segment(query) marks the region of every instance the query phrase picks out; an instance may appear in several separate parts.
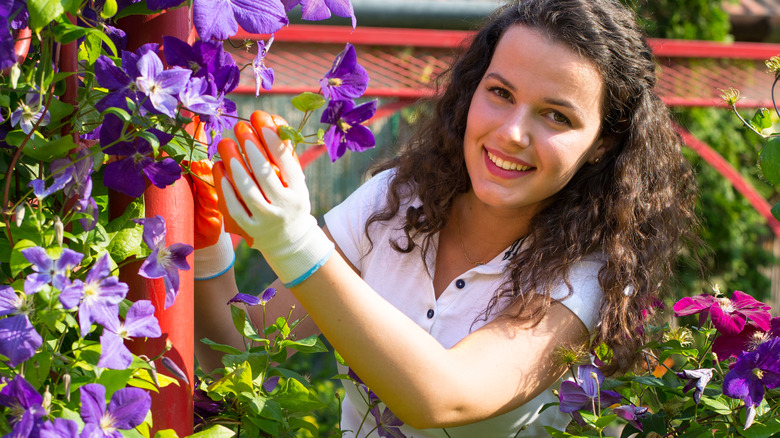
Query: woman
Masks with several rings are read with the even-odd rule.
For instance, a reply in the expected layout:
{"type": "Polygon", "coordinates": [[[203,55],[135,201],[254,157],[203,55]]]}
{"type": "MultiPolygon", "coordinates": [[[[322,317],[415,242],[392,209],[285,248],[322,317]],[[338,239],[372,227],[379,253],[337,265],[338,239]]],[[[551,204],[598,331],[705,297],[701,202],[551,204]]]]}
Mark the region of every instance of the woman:
{"type": "MultiPolygon", "coordinates": [[[[643,338],[638,328],[669,277],[676,254],[696,223],[693,208],[695,187],[691,170],[684,160],[666,108],[653,92],[656,64],[631,14],[614,0],[527,0],[502,8],[489,20],[454,64],[431,117],[422,123],[408,148],[341,205],[325,215],[327,228],[321,231],[309,213],[308,195],[301,172],[288,150],[269,129],[261,133],[276,156],[288,185],[284,188],[260,153],[248,154],[254,178],[237,162],[228,163],[235,189],[224,179],[222,186],[230,215],[243,228],[290,291],[272,301],[283,312],[298,301],[312,317],[303,334],[322,332],[346,360],[350,369],[384,402],[373,414],[394,413],[390,428],[411,437],[543,436],[543,426],[564,427],[569,420],[555,409],[538,412],[544,404],[556,400],[551,391],[566,370],[555,357],[558,349],[606,343],[615,355],[604,371],[613,372],[630,368],[643,338]]],[[[347,383],[341,428],[362,436],[374,428],[360,390],[347,383]]],[[[229,292],[219,278],[199,283],[196,300],[201,308],[221,306],[229,292]]],[[[200,333],[214,339],[214,328],[200,333]]]]}

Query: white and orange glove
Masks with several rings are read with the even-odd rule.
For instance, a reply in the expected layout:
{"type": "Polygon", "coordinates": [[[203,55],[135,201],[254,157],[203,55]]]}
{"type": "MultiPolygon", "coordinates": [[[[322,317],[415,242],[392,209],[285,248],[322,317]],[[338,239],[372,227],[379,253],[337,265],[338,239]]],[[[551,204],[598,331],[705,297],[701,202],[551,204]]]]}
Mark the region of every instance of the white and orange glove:
{"type": "Polygon", "coordinates": [[[286,123],[280,117],[257,111],[250,117],[251,125],[244,122],[238,122],[234,129],[239,146],[229,139],[222,139],[217,148],[223,160],[214,165],[215,184],[220,194],[220,207],[224,199],[225,224],[228,231],[237,226],[251,247],[258,249],[286,287],[293,287],[306,279],[324,264],[334,251],[334,245],[318,225],[311,213],[309,194],[302,169],[289,142],[282,141],[278,135],[278,126],[286,123]]]}

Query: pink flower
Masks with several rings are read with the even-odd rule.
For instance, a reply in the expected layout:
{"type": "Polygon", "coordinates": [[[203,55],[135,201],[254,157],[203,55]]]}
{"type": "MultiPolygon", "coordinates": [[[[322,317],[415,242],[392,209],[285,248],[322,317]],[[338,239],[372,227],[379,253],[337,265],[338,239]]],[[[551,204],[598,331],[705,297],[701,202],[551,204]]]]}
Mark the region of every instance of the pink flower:
{"type": "MultiPolygon", "coordinates": [[[[727,335],[734,335],[740,333],[745,327],[748,317],[758,327],[767,332],[770,328],[770,320],[771,316],[768,311],[771,307],[740,291],[734,291],[731,299],[725,298],[718,298],[705,294],[693,297],[686,297],[678,301],[673,307],[676,316],[691,315],[708,311],[713,324],[720,333],[727,335]]],[[[701,324],[705,316],[701,315],[700,322],[701,324]]]]}
{"type": "Polygon", "coordinates": [[[746,326],[740,333],[733,335],[723,335],[716,337],[713,343],[712,350],[717,356],[719,360],[724,360],[730,357],[738,357],[743,351],[746,352],[754,351],[757,347],[775,337],[780,337],[780,317],[775,317],[770,322],[770,330],[766,331],[762,330],[750,322],[746,326]]]}

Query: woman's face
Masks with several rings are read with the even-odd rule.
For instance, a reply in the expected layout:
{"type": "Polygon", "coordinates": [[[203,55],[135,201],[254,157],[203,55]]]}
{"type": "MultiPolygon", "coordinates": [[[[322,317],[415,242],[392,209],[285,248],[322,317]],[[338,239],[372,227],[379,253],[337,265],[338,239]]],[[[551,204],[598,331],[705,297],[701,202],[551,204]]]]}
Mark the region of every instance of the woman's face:
{"type": "Polygon", "coordinates": [[[470,105],[464,141],[464,152],[473,192],[484,207],[516,210],[526,215],[536,213],[547,199],[564,187],[581,166],[600,157],[607,148],[599,138],[604,87],[601,75],[590,61],[580,56],[563,44],[552,40],[532,28],[516,25],[507,30],[498,43],[490,64],[475,92],[470,105]]]}

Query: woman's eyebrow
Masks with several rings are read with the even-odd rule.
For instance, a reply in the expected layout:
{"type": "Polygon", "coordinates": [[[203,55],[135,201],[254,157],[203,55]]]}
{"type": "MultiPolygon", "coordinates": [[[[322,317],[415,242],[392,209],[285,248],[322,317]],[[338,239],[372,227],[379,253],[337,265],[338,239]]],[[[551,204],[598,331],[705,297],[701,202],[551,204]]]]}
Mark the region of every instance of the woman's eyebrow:
{"type": "MultiPolygon", "coordinates": [[[[579,115],[583,114],[580,107],[570,100],[562,98],[546,97],[542,100],[548,104],[569,109],[579,115]]],[[[512,91],[516,91],[515,87],[512,83],[497,72],[490,72],[485,75],[485,79],[491,79],[499,81],[507,88],[512,91]]]]}

